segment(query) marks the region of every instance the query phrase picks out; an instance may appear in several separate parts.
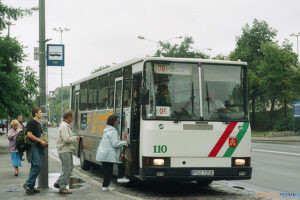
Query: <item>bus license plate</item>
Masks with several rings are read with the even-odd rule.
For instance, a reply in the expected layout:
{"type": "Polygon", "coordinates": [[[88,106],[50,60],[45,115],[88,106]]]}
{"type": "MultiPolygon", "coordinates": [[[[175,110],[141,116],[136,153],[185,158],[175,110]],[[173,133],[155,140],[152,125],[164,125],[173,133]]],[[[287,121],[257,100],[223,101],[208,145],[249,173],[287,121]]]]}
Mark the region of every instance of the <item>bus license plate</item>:
{"type": "Polygon", "coordinates": [[[191,170],[191,175],[194,176],[214,176],[214,170],[191,170]]]}

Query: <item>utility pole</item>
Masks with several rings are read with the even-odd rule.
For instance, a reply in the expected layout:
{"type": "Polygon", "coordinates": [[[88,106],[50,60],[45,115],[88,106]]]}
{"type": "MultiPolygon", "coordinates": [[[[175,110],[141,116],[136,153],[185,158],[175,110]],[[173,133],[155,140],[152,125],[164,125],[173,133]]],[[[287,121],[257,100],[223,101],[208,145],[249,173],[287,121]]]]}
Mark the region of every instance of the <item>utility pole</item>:
{"type": "Polygon", "coordinates": [[[297,43],[297,57],[299,61],[299,45],[298,41],[299,43],[298,37],[300,36],[300,32],[296,34],[296,33],[289,34],[291,35],[289,36],[296,37],[297,43]]]}
{"type": "MultiPolygon", "coordinates": [[[[40,106],[42,110],[43,114],[46,113],[46,70],[45,49],[45,42],[46,44],[45,35],[45,0],[39,0],[39,53],[39,78],[40,100],[40,106]]],[[[41,160],[42,166],[39,174],[38,183],[38,187],[41,188],[48,188],[48,150],[49,149],[45,148],[45,153],[41,156],[41,160]]],[[[44,127],[44,131],[48,133],[47,126],[47,115],[45,120],[42,121],[42,127],[44,127]]],[[[45,119],[44,117],[43,115],[43,119],[45,119]]]]}
{"type": "MultiPolygon", "coordinates": [[[[63,118],[63,66],[61,66],[61,122],[63,118]]],[[[67,28],[63,28],[59,27],[60,28],[53,28],[54,31],[56,31],[60,32],[60,41],[62,45],[62,37],[63,31],[68,31],[71,29],[67,28]]]]}

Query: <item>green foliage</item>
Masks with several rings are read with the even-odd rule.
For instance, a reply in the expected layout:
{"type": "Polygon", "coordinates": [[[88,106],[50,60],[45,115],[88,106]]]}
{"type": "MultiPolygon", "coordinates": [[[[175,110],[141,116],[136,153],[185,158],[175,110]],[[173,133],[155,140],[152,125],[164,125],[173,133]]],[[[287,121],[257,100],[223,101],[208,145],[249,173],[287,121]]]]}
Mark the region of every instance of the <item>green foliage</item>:
{"type": "Polygon", "coordinates": [[[176,44],[172,45],[168,42],[159,42],[161,48],[160,50],[159,48],[155,54],[156,57],[169,57],[188,58],[209,58],[209,56],[199,51],[193,50],[192,45],[194,42],[192,38],[193,37],[185,37],[181,43],[182,44],[176,44]]]}
{"type": "Polygon", "coordinates": [[[211,59],[215,60],[229,60],[229,56],[221,54],[219,54],[211,59]]]}
{"type": "Polygon", "coordinates": [[[23,52],[23,47],[19,44],[17,40],[9,38],[0,38],[0,97],[0,118],[6,117],[8,115],[12,117],[15,117],[20,114],[24,115],[25,117],[29,115],[30,109],[33,105],[33,97],[37,94],[37,90],[38,82],[34,71],[29,67],[24,70],[23,68],[17,65],[17,63],[22,62],[25,56],[23,52]]]}
{"type": "Polygon", "coordinates": [[[104,65],[106,66],[101,66],[95,69],[90,73],[93,74],[97,72],[101,71],[107,68],[111,67],[111,65],[104,65]]]}
{"type": "MultiPolygon", "coordinates": [[[[295,79],[297,79],[297,68],[294,67],[297,65],[297,55],[292,51],[291,44],[286,41],[285,40],[281,47],[277,43],[271,42],[267,42],[262,45],[263,60],[258,68],[259,72],[262,76],[261,81],[261,88],[264,92],[264,95],[267,102],[271,102],[273,105],[277,101],[277,105],[287,107],[285,104],[288,102],[291,103],[293,98],[296,94],[294,88],[293,90],[295,79]]],[[[271,105],[271,111],[273,110],[274,106],[271,105]]],[[[298,94],[300,91],[298,89],[298,94]]],[[[284,112],[286,113],[286,109],[284,112]]]]}
{"type": "Polygon", "coordinates": [[[14,8],[4,5],[1,0],[0,1],[0,31],[1,31],[6,28],[10,20],[16,20],[23,16],[31,14],[31,11],[29,10],[17,8],[14,8]]]}
{"type": "MultiPolygon", "coordinates": [[[[36,76],[34,71],[29,67],[23,69],[19,64],[24,60],[25,56],[23,49],[25,48],[15,39],[7,37],[0,37],[0,105],[0,119],[9,116],[13,118],[20,114],[24,115],[25,119],[29,115],[31,107],[33,106],[33,99],[37,92],[37,88],[38,84],[36,76]]],[[[30,11],[26,10],[12,8],[5,5],[0,0],[0,32],[7,27],[11,20],[16,20],[21,17],[25,15],[30,14],[30,11]]]]}
{"type": "Polygon", "coordinates": [[[279,131],[288,131],[292,130],[292,118],[290,117],[286,118],[284,118],[277,121],[275,121],[274,126],[274,130],[279,131]]]}
{"type": "MultiPolygon", "coordinates": [[[[54,99],[49,99],[50,113],[50,119],[52,122],[52,117],[55,116],[60,122],[61,116],[61,89],[60,87],[58,94],[56,95],[54,99]]],[[[70,100],[70,87],[64,87],[63,90],[63,111],[69,108],[70,100]]]]}

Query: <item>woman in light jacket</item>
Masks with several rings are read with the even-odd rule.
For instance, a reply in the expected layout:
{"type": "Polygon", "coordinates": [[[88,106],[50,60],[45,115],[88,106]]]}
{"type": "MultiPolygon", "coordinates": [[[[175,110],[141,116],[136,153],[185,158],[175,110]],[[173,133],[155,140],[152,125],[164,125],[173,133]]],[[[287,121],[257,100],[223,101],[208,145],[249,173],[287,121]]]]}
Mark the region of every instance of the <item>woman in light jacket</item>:
{"type": "Polygon", "coordinates": [[[21,155],[18,151],[17,153],[16,144],[16,138],[18,134],[19,130],[17,130],[19,123],[17,120],[12,120],[11,123],[11,128],[8,132],[9,148],[10,146],[11,157],[12,165],[15,169],[15,176],[18,176],[19,172],[18,166],[19,168],[21,165],[21,155]]]}
{"type": "Polygon", "coordinates": [[[115,163],[120,164],[123,162],[120,160],[120,156],[122,148],[122,147],[127,145],[127,141],[120,141],[119,135],[117,131],[116,127],[118,124],[118,116],[114,115],[112,115],[108,118],[107,123],[107,125],[104,131],[102,139],[97,150],[96,159],[98,161],[102,162],[102,166],[104,173],[104,179],[102,187],[102,191],[109,191],[114,189],[110,185],[110,180],[112,176],[113,170],[113,164],[115,163]]]}

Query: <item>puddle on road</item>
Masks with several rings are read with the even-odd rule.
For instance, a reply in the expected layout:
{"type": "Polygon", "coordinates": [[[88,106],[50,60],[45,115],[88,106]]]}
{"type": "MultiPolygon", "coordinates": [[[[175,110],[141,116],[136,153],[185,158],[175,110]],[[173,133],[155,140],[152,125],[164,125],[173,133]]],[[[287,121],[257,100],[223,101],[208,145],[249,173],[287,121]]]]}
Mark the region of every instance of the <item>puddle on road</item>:
{"type": "Polygon", "coordinates": [[[86,182],[85,181],[79,178],[71,177],[70,178],[69,189],[77,189],[82,187],[84,185],[82,184],[86,182]]]}
{"type": "MultiPolygon", "coordinates": [[[[77,177],[71,176],[70,179],[69,186],[66,188],[71,189],[78,189],[86,186],[86,181],[85,181],[82,179],[77,177]]],[[[54,188],[54,186],[53,186],[56,181],[60,175],[59,173],[49,173],[49,186],[50,188],[54,188]]]]}

